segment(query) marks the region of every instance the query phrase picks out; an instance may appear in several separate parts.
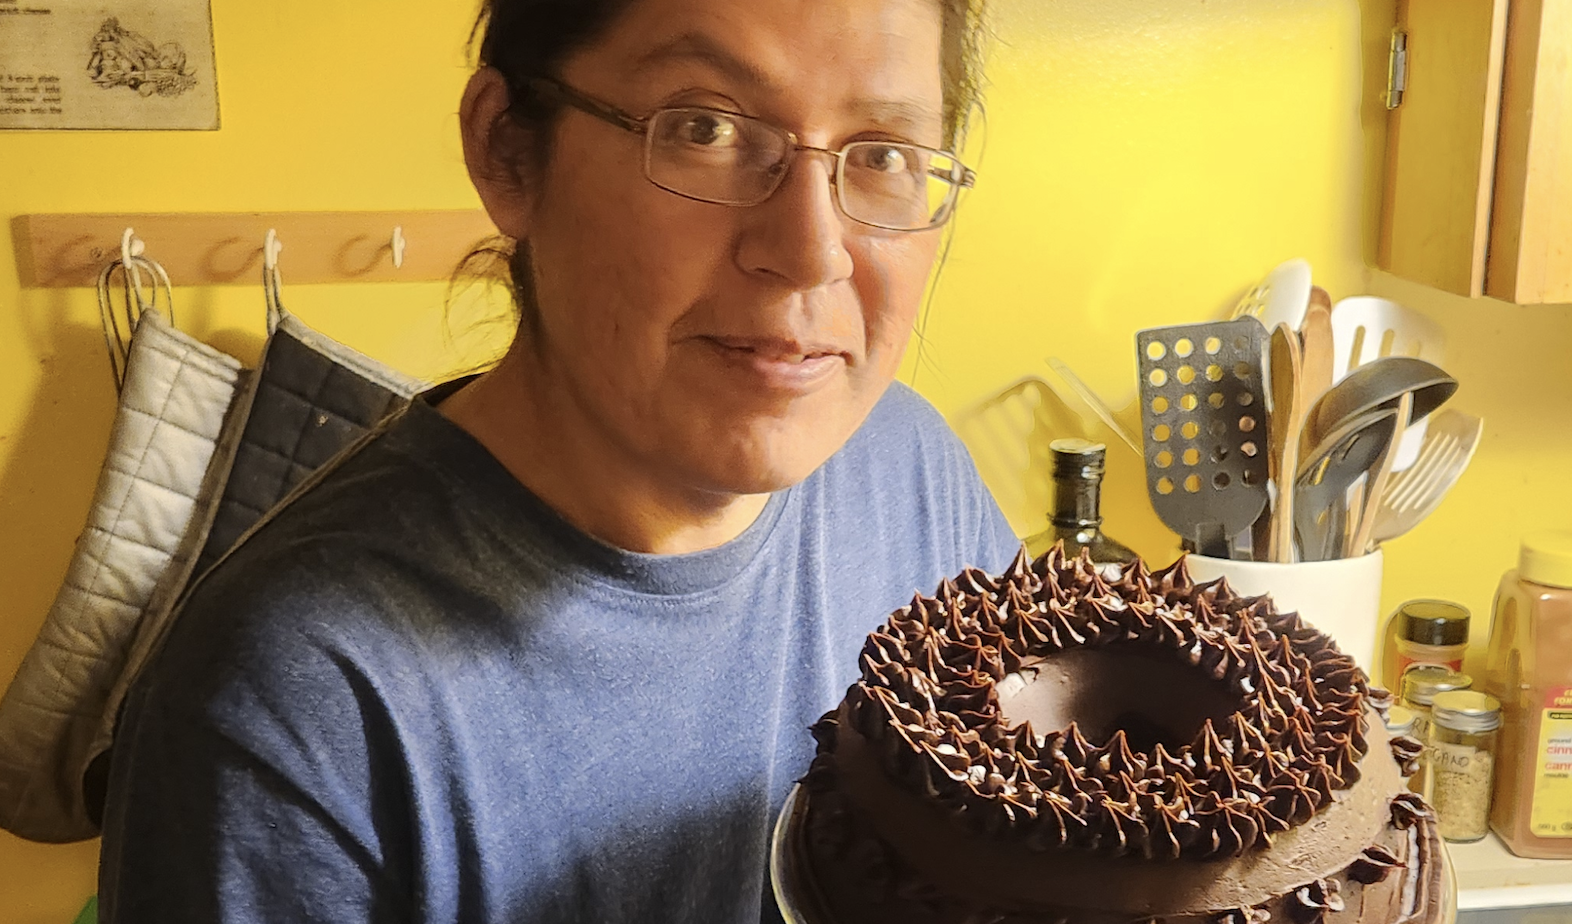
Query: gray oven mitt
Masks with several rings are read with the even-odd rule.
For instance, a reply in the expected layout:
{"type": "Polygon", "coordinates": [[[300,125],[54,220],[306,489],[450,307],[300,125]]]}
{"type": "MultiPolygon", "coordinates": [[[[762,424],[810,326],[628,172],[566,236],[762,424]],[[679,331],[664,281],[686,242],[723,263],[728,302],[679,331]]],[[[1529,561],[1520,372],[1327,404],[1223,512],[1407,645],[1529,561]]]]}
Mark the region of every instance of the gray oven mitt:
{"type": "Polygon", "coordinates": [[[225,446],[231,456],[200,555],[162,583],[139,626],[124,670],[119,673],[91,747],[93,758],[84,782],[90,815],[96,823],[101,817],[109,753],[120,706],[130,685],[152,657],[173,619],[186,588],[244,538],[266,513],[285,501],[312,473],[371,432],[376,425],[405,407],[426,385],[321,334],[280,310],[252,385],[237,398],[237,436],[225,446]]]}
{"type": "Polygon", "coordinates": [[[65,579],[38,635],[0,701],[0,826],[23,838],[46,842],[67,842],[95,837],[99,829],[84,803],[81,781],[114,683],[122,672],[136,629],[162,577],[200,549],[203,495],[211,490],[210,467],[242,373],[239,362],[173,328],[157,311],[146,311],[136,325],[110,442],[85,528],[78,540],[65,579]]]}
{"type": "Polygon", "coordinates": [[[194,573],[201,574],[229,550],[260,517],[285,498],[298,483],[388,416],[407,407],[413,396],[428,386],[315,331],[285,312],[269,340],[241,444],[211,531],[194,573]]]}

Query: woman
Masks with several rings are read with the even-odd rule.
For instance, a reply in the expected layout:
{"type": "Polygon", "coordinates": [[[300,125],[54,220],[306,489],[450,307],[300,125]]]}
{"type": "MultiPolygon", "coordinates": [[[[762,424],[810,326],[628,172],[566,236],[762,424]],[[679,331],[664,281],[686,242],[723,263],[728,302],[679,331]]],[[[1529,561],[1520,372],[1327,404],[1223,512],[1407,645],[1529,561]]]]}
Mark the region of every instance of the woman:
{"type": "Polygon", "coordinates": [[[958,443],[929,406],[893,381],[948,217],[970,173],[948,156],[970,104],[975,9],[965,0],[491,0],[478,71],[461,103],[466,160],[489,215],[519,245],[511,266],[521,314],[517,340],[495,371],[433,392],[275,517],[197,585],[157,661],[130,695],[112,765],[101,882],[105,921],[754,921],[774,914],[765,872],[771,820],[813,753],[807,728],[854,679],[863,636],[891,610],[969,564],[1000,570],[1019,547],[958,443]]]}

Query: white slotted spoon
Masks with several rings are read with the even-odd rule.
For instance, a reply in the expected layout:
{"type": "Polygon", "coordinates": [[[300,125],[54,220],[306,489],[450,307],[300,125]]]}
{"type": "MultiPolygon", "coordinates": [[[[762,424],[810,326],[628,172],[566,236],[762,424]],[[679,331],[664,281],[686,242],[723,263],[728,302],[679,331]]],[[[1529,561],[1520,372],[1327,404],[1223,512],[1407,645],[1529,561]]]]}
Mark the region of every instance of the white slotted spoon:
{"type": "Polygon", "coordinates": [[[1370,543],[1376,545],[1405,534],[1435,509],[1468,466],[1478,445],[1483,428],[1483,419],[1452,409],[1446,409],[1431,415],[1417,458],[1409,468],[1392,474],[1383,490],[1371,532],[1370,543]]]}
{"type": "Polygon", "coordinates": [[[1445,358],[1445,332],[1439,325],[1427,317],[1394,301],[1374,296],[1353,296],[1338,301],[1331,309],[1333,344],[1333,380],[1338,381],[1353,369],[1378,357],[1390,355],[1415,357],[1440,366],[1445,358]]]}
{"type": "MultiPolygon", "coordinates": [[[[1333,350],[1333,383],[1339,381],[1355,368],[1383,356],[1400,356],[1418,358],[1444,368],[1445,336],[1443,329],[1429,318],[1394,301],[1374,296],[1355,296],[1340,300],[1331,310],[1333,350]]],[[[1428,423],[1421,419],[1406,432],[1393,459],[1393,471],[1403,471],[1415,463],[1428,423]]]]}
{"type": "Polygon", "coordinates": [[[1311,300],[1313,284],[1311,265],[1304,259],[1292,259],[1278,266],[1263,280],[1242,297],[1230,316],[1231,320],[1246,316],[1257,317],[1269,331],[1275,329],[1278,324],[1285,323],[1296,330],[1301,325],[1311,300]]]}

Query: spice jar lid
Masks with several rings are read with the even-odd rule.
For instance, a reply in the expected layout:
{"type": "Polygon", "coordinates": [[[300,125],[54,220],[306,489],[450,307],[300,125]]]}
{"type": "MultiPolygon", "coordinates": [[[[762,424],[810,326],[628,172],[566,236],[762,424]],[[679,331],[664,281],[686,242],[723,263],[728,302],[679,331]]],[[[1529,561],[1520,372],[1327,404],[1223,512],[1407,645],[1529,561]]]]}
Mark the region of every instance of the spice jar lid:
{"type": "Polygon", "coordinates": [[[1050,442],[1050,449],[1053,455],[1055,477],[1093,479],[1102,477],[1105,471],[1106,444],[1078,438],[1062,438],[1050,442]]]}
{"type": "Polygon", "coordinates": [[[1572,531],[1546,531],[1530,534],[1523,539],[1519,558],[1519,574],[1521,578],[1542,585],[1572,589],[1572,531]]]}
{"type": "Polygon", "coordinates": [[[1385,723],[1386,729],[1390,736],[1408,735],[1413,733],[1416,716],[1411,709],[1398,705],[1389,707],[1385,723]]]}
{"type": "Polygon", "coordinates": [[[1501,706],[1497,699],[1481,692],[1469,690],[1451,690],[1435,695],[1432,706],[1431,720],[1435,725],[1456,731],[1468,733],[1482,733],[1497,729],[1501,723],[1501,706]]]}
{"type": "Polygon", "coordinates": [[[1466,645],[1469,637],[1470,613],[1468,609],[1456,603],[1434,599],[1417,599],[1405,602],[1398,609],[1403,638],[1416,643],[1437,646],[1466,645]]]}
{"type": "Polygon", "coordinates": [[[1403,675],[1403,697],[1404,702],[1427,707],[1431,705],[1437,694],[1454,690],[1464,690],[1471,686],[1472,680],[1469,675],[1453,671],[1444,667],[1432,665],[1426,665],[1412,669],[1403,675]]]}

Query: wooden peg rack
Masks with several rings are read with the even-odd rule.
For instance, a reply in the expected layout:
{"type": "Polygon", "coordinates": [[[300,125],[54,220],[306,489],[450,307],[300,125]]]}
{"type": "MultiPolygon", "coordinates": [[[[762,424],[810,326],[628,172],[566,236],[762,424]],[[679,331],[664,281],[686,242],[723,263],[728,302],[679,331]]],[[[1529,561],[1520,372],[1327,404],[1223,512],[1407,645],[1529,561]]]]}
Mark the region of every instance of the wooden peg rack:
{"type": "Polygon", "coordinates": [[[128,227],[145,246],[143,255],[162,264],[176,286],[226,284],[260,284],[264,239],[271,228],[282,245],[277,266],[285,284],[364,282],[424,282],[446,280],[477,243],[498,233],[483,210],[427,211],[396,212],[153,213],[143,214],[37,214],[18,217],[14,230],[21,281],[27,287],[92,287],[105,265],[120,258],[122,236],[128,227]],[[403,267],[395,267],[392,255],[395,227],[403,239],[403,267]]]}

